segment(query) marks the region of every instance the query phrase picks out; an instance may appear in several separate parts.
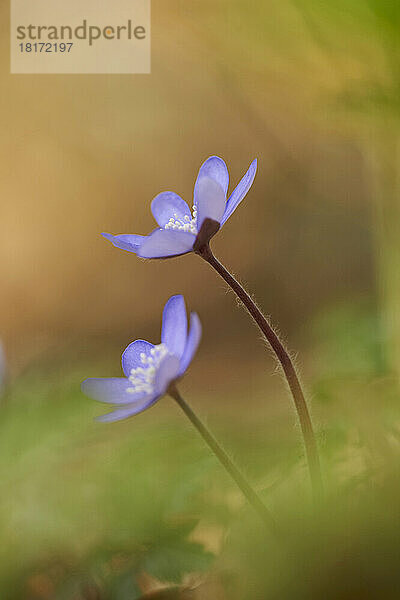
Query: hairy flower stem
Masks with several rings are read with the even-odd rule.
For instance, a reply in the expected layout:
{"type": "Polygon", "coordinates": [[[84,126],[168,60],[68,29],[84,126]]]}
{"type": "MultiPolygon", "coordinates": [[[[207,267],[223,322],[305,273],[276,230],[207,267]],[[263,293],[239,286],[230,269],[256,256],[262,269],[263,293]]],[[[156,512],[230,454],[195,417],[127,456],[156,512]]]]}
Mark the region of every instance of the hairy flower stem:
{"type": "Polygon", "coordinates": [[[208,244],[196,249],[196,253],[212,266],[232,289],[244,305],[259,327],[275,354],[282,368],[291,392],[300,423],[307,459],[315,504],[319,503],[322,497],[322,481],[319,456],[311,419],[303,391],[296,370],[288,352],[266,318],[243,287],[215,257],[208,244]]]}
{"type": "Polygon", "coordinates": [[[276,535],[277,529],[275,521],[273,517],[256,492],[223,449],[215,438],[182,397],[175,386],[171,386],[169,390],[169,394],[178,404],[215,455],[236,483],[248,501],[259,515],[271,531],[276,535]]]}

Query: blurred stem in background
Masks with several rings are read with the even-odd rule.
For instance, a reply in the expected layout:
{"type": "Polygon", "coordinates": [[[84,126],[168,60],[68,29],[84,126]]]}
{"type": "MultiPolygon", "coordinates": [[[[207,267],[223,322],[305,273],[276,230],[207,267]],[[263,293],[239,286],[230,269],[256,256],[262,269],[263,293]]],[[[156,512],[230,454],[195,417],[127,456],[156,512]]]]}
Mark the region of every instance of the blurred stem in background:
{"type": "Polygon", "coordinates": [[[375,257],[378,290],[384,335],[381,345],[387,367],[400,383],[400,135],[399,120],[400,98],[400,17],[399,2],[388,0],[368,0],[360,3],[332,2],[323,3],[312,0],[296,0],[295,4],[303,18],[309,33],[341,82],[342,91],[339,95],[339,105],[356,129],[357,136],[361,136],[361,146],[367,158],[373,181],[373,229],[375,233],[375,257]],[[343,48],[351,47],[349,64],[358,64],[358,73],[344,71],[342,66],[343,48]],[[346,44],[332,32],[334,27],[341,27],[344,35],[351,36],[346,44]],[[368,46],[372,49],[369,62],[366,58],[365,50],[368,46]]]}
{"type": "Polygon", "coordinates": [[[236,483],[250,504],[259,515],[271,531],[276,535],[277,531],[275,520],[263,502],[254,489],[249,483],[215,438],[182,397],[175,386],[171,386],[169,390],[169,394],[178,404],[223,466],[236,483]]]}
{"type": "MultiPolygon", "coordinates": [[[[305,0],[290,0],[303,21],[309,38],[318,49],[335,82],[337,93],[335,101],[335,117],[339,116],[338,107],[343,113],[345,129],[351,122],[351,129],[355,134],[366,157],[373,183],[373,217],[372,228],[375,234],[375,257],[377,286],[384,334],[381,345],[386,367],[400,381],[400,129],[399,125],[400,105],[400,3],[395,0],[366,0],[361,2],[305,0]]],[[[311,82],[321,98],[318,76],[314,71],[311,82]]],[[[326,80],[323,72],[321,81],[326,80]]]]}
{"type": "Polygon", "coordinates": [[[315,503],[319,504],[322,498],[323,491],[319,455],[311,419],[303,391],[294,365],[289,353],[268,321],[256,304],[244,288],[218,260],[214,255],[207,243],[196,250],[196,253],[212,266],[236,294],[258,326],[275,354],[281,366],[292,396],[300,424],[304,443],[315,503]]]}
{"type": "Polygon", "coordinates": [[[368,149],[370,160],[372,164],[373,186],[373,197],[375,212],[376,250],[376,258],[377,276],[380,293],[380,301],[382,312],[386,360],[387,366],[400,383],[400,133],[396,123],[392,123],[392,127],[388,126],[378,130],[368,149]]]}

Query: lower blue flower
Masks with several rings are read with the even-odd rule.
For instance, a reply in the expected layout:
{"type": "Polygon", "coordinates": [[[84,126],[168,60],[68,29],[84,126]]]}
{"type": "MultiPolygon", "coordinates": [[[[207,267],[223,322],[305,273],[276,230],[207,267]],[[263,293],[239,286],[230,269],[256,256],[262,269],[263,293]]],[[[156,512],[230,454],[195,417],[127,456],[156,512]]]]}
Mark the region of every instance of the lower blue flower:
{"type": "Polygon", "coordinates": [[[94,378],[86,379],[82,384],[82,391],[91,398],[103,402],[115,405],[112,412],[98,418],[99,421],[110,422],[127,418],[143,411],[151,406],[163,396],[174,382],[183,376],[193,359],[201,338],[201,324],[197,313],[191,313],[189,331],[188,329],[186,309],[184,299],[182,295],[171,296],[164,308],[162,324],[161,344],[155,345],[143,340],[137,340],[131,343],[124,351],[122,357],[122,368],[125,376],[120,378],[94,378]]]}

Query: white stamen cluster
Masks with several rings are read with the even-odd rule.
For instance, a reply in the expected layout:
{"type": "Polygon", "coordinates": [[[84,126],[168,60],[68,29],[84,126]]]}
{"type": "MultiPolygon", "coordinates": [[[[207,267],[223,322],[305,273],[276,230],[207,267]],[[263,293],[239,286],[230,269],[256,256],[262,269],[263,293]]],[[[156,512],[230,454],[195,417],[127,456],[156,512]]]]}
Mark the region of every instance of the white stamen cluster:
{"type": "Polygon", "coordinates": [[[197,235],[197,208],[194,204],[192,211],[193,215],[191,219],[188,215],[185,215],[183,220],[178,218],[176,213],[170,218],[168,223],[164,227],[167,231],[168,229],[189,232],[197,235]]]}
{"type": "Polygon", "coordinates": [[[131,385],[127,388],[127,392],[132,394],[140,392],[151,393],[154,391],[154,381],[157,368],[164,357],[168,354],[168,350],[165,344],[160,344],[153,347],[150,351],[150,355],[146,355],[143,351],[140,355],[140,359],[143,366],[141,366],[131,369],[130,375],[128,379],[131,385]]]}

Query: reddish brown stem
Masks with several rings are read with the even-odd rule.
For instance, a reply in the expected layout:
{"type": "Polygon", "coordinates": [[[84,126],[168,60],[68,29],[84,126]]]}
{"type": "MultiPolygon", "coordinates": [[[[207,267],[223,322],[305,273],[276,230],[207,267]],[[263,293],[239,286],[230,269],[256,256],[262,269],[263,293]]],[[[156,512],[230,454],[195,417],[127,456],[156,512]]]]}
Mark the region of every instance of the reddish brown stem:
{"type": "Polygon", "coordinates": [[[311,419],[303,391],[296,370],[288,352],[266,318],[243,287],[215,257],[208,244],[196,249],[196,253],[212,266],[236,294],[259,327],[275,354],[281,366],[291,392],[301,428],[315,501],[320,502],[322,495],[322,481],[319,456],[311,419]]]}

